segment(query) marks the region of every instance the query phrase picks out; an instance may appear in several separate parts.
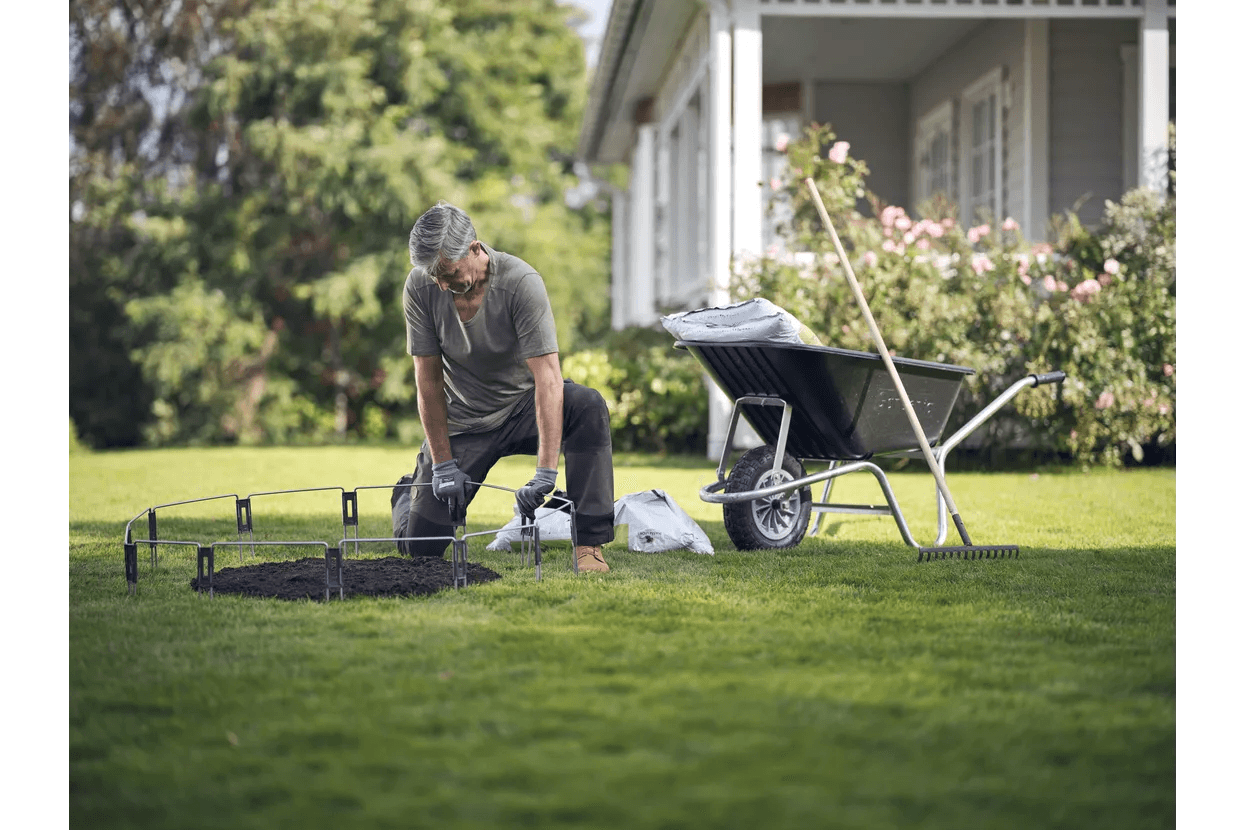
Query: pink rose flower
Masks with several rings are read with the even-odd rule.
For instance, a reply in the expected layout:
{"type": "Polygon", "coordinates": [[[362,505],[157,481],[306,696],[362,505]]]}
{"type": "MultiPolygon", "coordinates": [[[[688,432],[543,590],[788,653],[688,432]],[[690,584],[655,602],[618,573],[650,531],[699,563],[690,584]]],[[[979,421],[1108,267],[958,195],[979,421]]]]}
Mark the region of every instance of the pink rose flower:
{"type": "Polygon", "coordinates": [[[985,272],[994,270],[994,265],[986,255],[982,254],[974,254],[971,261],[971,266],[975,273],[979,276],[985,272]]]}
{"type": "Polygon", "coordinates": [[[1052,293],[1056,291],[1057,285],[1053,276],[1047,274],[1042,281],[1042,285],[1045,290],[1052,293]]]}
{"type": "Polygon", "coordinates": [[[849,142],[843,141],[837,141],[830,149],[827,156],[829,160],[841,165],[846,162],[847,156],[850,146],[849,142]]]}
{"type": "Polygon", "coordinates": [[[1097,281],[1101,286],[1106,287],[1110,285],[1113,280],[1110,274],[1106,273],[1102,273],[1097,276],[1097,281]]]}
{"type": "Polygon", "coordinates": [[[1070,294],[1071,298],[1079,302],[1084,303],[1088,302],[1090,298],[1101,290],[1101,284],[1095,279],[1087,279],[1080,283],[1071,290],[1070,294]]]}
{"type": "Polygon", "coordinates": [[[970,242],[971,243],[975,244],[990,232],[990,226],[987,224],[983,224],[969,229],[966,234],[970,242]]]}
{"type": "Polygon", "coordinates": [[[778,135],[775,141],[775,150],[781,153],[785,153],[789,142],[789,138],[787,134],[783,133],[778,135]]]}
{"type": "Polygon", "coordinates": [[[1163,375],[1170,377],[1174,372],[1174,366],[1171,364],[1164,364],[1163,369],[1163,375]]]}
{"type": "Polygon", "coordinates": [[[916,234],[911,231],[909,231],[904,234],[903,239],[904,243],[909,245],[916,241],[916,234]]]}
{"type": "Polygon", "coordinates": [[[1021,272],[1020,277],[1021,280],[1026,286],[1031,285],[1032,279],[1026,274],[1021,272]]]}
{"type": "Polygon", "coordinates": [[[901,230],[906,230],[912,227],[912,223],[909,217],[902,213],[895,219],[895,227],[901,230]]]}
{"type": "Polygon", "coordinates": [[[1060,280],[1056,282],[1056,289],[1061,292],[1066,292],[1069,290],[1066,282],[1060,280]]]}
{"type": "Polygon", "coordinates": [[[1113,276],[1118,274],[1120,270],[1120,264],[1113,258],[1108,258],[1104,263],[1103,270],[1108,274],[1113,276]]]}
{"type": "Polygon", "coordinates": [[[1113,393],[1108,390],[1104,390],[1100,395],[1095,403],[1095,408],[1099,410],[1104,410],[1109,408],[1114,405],[1115,401],[1113,393]]]}
{"type": "Polygon", "coordinates": [[[1019,230],[1019,225],[1014,218],[1009,217],[1004,220],[1001,227],[1005,231],[1015,231],[1019,230]]]}
{"type": "Polygon", "coordinates": [[[931,241],[927,238],[921,238],[915,242],[917,249],[925,250],[929,250],[931,247],[931,241]]]}
{"type": "Polygon", "coordinates": [[[775,177],[770,179],[769,185],[772,191],[776,191],[782,188],[782,184],[779,178],[775,177]]]}
{"type": "Polygon", "coordinates": [[[941,224],[944,228],[949,229],[955,226],[955,219],[948,217],[942,220],[941,224]]]}
{"type": "Polygon", "coordinates": [[[875,267],[878,262],[878,256],[876,252],[869,250],[864,255],[864,262],[867,267],[875,267]]]}

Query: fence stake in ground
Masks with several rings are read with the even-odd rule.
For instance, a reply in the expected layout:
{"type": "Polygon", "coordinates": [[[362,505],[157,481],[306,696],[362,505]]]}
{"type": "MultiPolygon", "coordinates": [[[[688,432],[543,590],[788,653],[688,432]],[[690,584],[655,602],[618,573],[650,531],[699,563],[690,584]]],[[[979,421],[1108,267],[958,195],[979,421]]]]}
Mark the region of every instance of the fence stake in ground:
{"type": "Polygon", "coordinates": [[[205,580],[205,563],[206,565],[206,583],[208,587],[209,599],[214,597],[213,583],[214,579],[214,546],[201,546],[197,547],[198,592],[202,593],[205,580]]]}
{"type": "Polygon", "coordinates": [[[326,573],[326,579],[325,598],[326,602],[330,600],[330,593],[332,589],[336,588],[339,594],[339,599],[344,599],[344,587],[342,553],[341,547],[326,547],[325,551],[326,573]]]}

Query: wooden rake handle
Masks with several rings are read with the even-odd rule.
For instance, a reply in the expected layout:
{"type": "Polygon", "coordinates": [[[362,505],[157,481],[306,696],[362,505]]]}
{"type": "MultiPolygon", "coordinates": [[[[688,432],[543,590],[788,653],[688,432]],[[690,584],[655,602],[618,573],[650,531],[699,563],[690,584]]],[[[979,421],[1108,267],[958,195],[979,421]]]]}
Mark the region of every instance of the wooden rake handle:
{"type": "Polygon", "coordinates": [[[811,194],[822,221],[833,242],[857,302],[861,309],[875,344],[895,386],[906,414],[948,509],[965,544],[971,544],[941,469],[925,436],[916,414],[871,311],[838,235],[830,219],[814,180],[807,176],[804,181],[811,194]]]}

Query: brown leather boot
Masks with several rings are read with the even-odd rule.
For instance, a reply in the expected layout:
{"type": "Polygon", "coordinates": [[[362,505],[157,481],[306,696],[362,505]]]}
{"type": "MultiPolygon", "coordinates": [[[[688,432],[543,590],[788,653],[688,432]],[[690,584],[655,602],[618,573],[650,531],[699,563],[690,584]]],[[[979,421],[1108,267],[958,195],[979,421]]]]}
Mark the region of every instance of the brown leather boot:
{"type": "Polygon", "coordinates": [[[610,570],[608,565],[602,557],[600,546],[578,546],[575,550],[578,570],[582,572],[586,571],[606,573],[610,570]]]}

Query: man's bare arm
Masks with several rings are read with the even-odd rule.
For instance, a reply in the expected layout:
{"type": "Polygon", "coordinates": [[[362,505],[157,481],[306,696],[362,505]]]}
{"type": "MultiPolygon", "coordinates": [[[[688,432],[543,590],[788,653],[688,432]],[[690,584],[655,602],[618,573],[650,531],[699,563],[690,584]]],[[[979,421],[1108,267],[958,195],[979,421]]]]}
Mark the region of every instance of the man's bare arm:
{"type": "Polygon", "coordinates": [[[563,381],[557,352],[527,359],[527,364],[532,373],[535,383],[535,404],[539,438],[537,466],[557,469],[562,438],[563,402],[563,381]]]}
{"type": "Polygon", "coordinates": [[[417,399],[418,411],[434,464],[450,460],[452,457],[448,433],[448,419],[442,362],[439,355],[413,357],[417,387],[417,399]]]}

